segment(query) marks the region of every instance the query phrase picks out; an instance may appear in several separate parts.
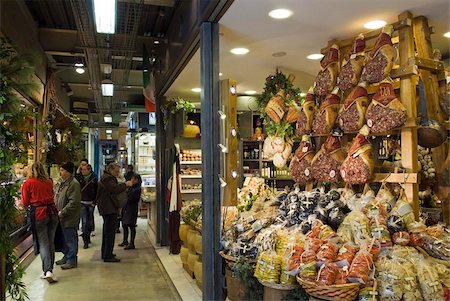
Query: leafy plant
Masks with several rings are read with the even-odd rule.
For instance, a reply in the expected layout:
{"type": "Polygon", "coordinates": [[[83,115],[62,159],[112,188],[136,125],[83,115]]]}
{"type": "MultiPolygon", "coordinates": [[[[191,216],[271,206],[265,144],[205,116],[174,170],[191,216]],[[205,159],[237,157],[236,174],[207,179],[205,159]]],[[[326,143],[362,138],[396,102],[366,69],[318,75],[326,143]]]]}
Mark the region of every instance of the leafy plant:
{"type": "Polygon", "coordinates": [[[254,301],[259,300],[263,300],[263,292],[264,288],[262,284],[253,276],[254,274],[255,265],[251,262],[242,257],[240,257],[232,267],[232,271],[236,277],[238,279],[244,283],[248,288],[248,293],[245,299],[254,301]]]}
{"type": "Polygon", "coordinates": [[[179,110],[184,110],[186,114],[195,112],[195,107],[191,102],[180,97],[175,97],[168,100],[164,103],[162,104],[161,109],[164,115],[164,123],[167,124],[169,120],[169,114],[176,114],[179,110]]]}
{"type": "Polygon", "coordinates": [[[28,298],[22,278],[24,271],[20,264],[18,258],[13,254],[14,246],[9,235],[13,228],[15,223],[16,213],[15,201],[18,196],[19,184],[13,180],[12,169],[13,164],[25,156],[29,143],[26,137],[19,129],[26,116],[29,116],[30,112],[20,106],[20,95],[31,95],[31,93],[36,87],[33,83],[32,77],[34,73],[33,62],[31,56],[18,55],[14,48],[6,38],[0,37],[0,149],[0,255],[5,262],[6,278],[6,289],[9,295],[12,300],[24,300],[28,298]]]}
{"type": "Polygon", "coordinates": [[[294,135],[294,130],[293,125],[283,120],[279,123],[274,122],[266,113],[265,110],[271,98],[275,95],[281,90],[284,90],[286,95],[286,103],[289,104],[295,102],[299,102],[301,98],[300,93],[301,93],[300,89],[296,88],[288,78],[281,72],[277,70],[275,74],[270,76],[266,78],[266,84],[263,92],[256,100],[262,117],[264,121],[265,132],[269,135],[274,135],[276,134],[281,137],[290,136],[294,135]]]}

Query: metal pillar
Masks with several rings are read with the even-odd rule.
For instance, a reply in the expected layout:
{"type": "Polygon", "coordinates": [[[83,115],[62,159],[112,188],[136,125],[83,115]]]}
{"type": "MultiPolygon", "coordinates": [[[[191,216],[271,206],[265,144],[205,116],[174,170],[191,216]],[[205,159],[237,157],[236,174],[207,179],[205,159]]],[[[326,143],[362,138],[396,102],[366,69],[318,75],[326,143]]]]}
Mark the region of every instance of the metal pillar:
{"type": "Polygon", "coordinates": [[[166,132],[164,127],[163,116],[161,109],[161,104],[165,101],[165,97],[157,97],[156,102],[156,154],[157,152],[156,161],[156,178],[157,200],[157,219],[156,242],[162,246],[167,245],[167,222],[166,217],[168,214],[166,200],[166,192],[167,180],[165,176],[165,166],[167,165],[165,153],[166,145],[166,132]]]}
{"type": "Polygon", "coordinates": [[[219,23],[203,22],[200,29],[201,73],[201,86],[202,90],[201,99],[202,156],[202,234],[203,250],[202,248],[203,271],[203,300],[222,300],[222,261],[219,254],[220,248],[221,224],[221,206],[220,183],[218,178],[220,173],[220,157],[221,153],[218,147],[220,140],[220,131],[218,110],[220,109],[219,62],[219,23]]]}

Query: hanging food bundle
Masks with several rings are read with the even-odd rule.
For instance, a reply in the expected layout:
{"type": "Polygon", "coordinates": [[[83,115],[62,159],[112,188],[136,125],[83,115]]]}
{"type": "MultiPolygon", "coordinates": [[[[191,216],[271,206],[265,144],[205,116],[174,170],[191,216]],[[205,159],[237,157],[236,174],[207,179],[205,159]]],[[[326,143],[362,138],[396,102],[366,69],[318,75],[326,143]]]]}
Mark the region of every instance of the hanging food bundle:
{"type": "Polygon", "coordinates": [[[365,116],[369,101],[367,96],[366,83],[362,82],[353,89],[345,100],[343,105],[337,117],[340,128],[346,133],[353,133],[358,131],[365,123],[365,116]]]}
{"type": "Polygon", "coordinates": [[[331,94],[329,94],[320,106],[319,110],[314,118],[313,125],[313,132],[316,134],[327,134],[331,133],[335,123],[339,110],[340,102],[340,98],[338,94],[339,92],[339,88],[335,87],[331,94]]]}
{"type": "Polygon", "coordinates": [[[284,90],[280,90],[279,92],[270,99],[265,109],[266,114],[275,122],[278,123],[282,120],[286,110],[285,101],[285,92],[284,90]]]}
{"type": "Polygon", "coordinates": [[[292,150],[292,142],[290,139],[287,141],[283,138],[279,136],[269,136],[265,139],[263,147],[264,155],[267,159],[272,159],[274,164],[277,168],[281,168],[285,166],[287,161],[291,154],[292,150]]]}
{"type": "Polygon", "coordinates": [[[341,175],[344,181],[350,184],[363,184],[369,182],[374,170],[374,164],[372,154],[372,146],[370,142],[367,137],[369,134],[369,128],[365,125],[360,131],[358,135],[354,138],[353,143],[350,149],[347,157],[343,163],[341,167],[341,175]]]}
{"type": "Polygon", "coordinates": [[[355,40],[353,46],[353,50],[349,53],[348,57],[343,60],[342,66],[339,74],[338,81],[338,87],[344,91],[352,88],[356,86],[360,79],[364,63],[364,59],[365,39],[363,34],[360,34],[355,40]]]}
{"type": "Polygon", "coordinates": [[[392,24],[388,26],[384,27],[377,40],[373,49],[369,54],[365,65],[362,74],[362,79],[370,83],[376,83],[381,81],[389,75],[393,65],[394,55],[395,51],[391,39],[391,37],[393,30],[392,24]]]}
{"type": "Polygon", "coordinates": [[[382,133],[402,126],[406,121],[407,116],[405,107],[397,97],[394,90],[392,79],[388,78],[381,82],[375,95],[373,96],[372,101],[366,112],[366,116],[367,124],[370,128],[372,133],[382,133]]]}
{"type": "Polygon", "coordinates": [[[339,47],[335,44],[333,44],[326,55],[321,62],[321,70],[318,74],[315,80],[314,94],[320,97],[324,97],[333,90],[336,84],[339,70],[339,47]]]}
{"type": "Polygon", "coordinates": [[[302,141],[299,146],[295,152],[294,156],[290,164],[290,173],[294,181],[302,185],[307,184],[305,183],[313,179],[311,168],[311,163],[314,157],[314,151],[307,135],[302,136],[302,141]]]}
{"type": "Polygon", "coordinates": [[[321,182],[337,182],[341,179],[340,174],[340,169],[341,165],[345,159],[346,155],[341,146],[339,138],[330,135],[322,146],[318,153],[314,157],[312,163],[312,172],[314,178],[321,182]]]}
{"type": "Polygon", "coordinates": [[[300,112],[301,108],[299,105],[300,101],[297,95],[292,95],[292,92],[286,96],[288,104],[288,108],[286,109],[287,111],[284,117],[287,122],[290,123],[295,123],[299,117],[300,112]]]}
{"type": "Polygon", "coordinates": [[[313,93],[313,88],[311,87],[302,103],[300,111],[298,117],[296,127],[296,136],[302,136],[311,133],[313,124],[314,116],[317,110],[315,99],[315,95],[313,93]]]}

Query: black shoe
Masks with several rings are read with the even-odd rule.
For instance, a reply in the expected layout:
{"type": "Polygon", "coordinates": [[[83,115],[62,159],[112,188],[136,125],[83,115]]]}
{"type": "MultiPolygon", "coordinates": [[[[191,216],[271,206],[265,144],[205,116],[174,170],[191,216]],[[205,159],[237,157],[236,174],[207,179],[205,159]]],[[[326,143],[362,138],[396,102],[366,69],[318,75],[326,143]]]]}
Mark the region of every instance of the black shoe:
{"type": "Polygon", "coordinates": [[[114,257],[110,258],[104,259],[104,262],[120,262],[120,259],[116,257],[114,257]]]}
{"type": "Polygon", "coordinates": [[[56,265],[62,265],[67,263],[67,260],[64,258],[61,259],[55,262],[56,265]]]}
{"type": "Polygon", "coordinates": [[[126,241],[124,241],[119,244],[118,245],[118,246],[123,247],[128,245],[128,242],[126,241]]]}
{"type": "Polygon", "coordinates": [[[89,244],[88,243],[84,243],[83,248],[84,249],[85,249],[89,248],[89,244]]]}
{"type": "Polygon", "coordinates": [[[130,244],[126,246],[125,245],[124,250],[136,249],[135,248],[134,244],[130,244]]]}
{"type": "Polygon", "coordinates": [[[61,264],[61,268],[64,270],[70,269],[77,268],[77,264],[70,263],[66,263],[62,265],[61,264]]]}

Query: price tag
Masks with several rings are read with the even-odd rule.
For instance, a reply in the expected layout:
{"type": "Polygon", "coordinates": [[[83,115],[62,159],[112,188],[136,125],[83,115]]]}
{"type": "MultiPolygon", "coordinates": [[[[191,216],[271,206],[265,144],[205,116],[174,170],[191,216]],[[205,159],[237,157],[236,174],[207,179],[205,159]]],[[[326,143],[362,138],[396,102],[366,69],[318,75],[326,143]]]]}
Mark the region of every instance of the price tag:
{"type": "Polygon", "coordinates": [[[308,147],[306,146],[305,145],[302,149],[302,152],[305,153],[308,151],[308,147]]]}
{"type": "Polygon", "coordinates": [[[373,125],[373,121],[370,119],[367,120],[367,125],[370,127],[374,126],[373,125]]]}
{"type": "Polygon", "coordinates": [[[308,175],[309,177],[310,173],[309,169],[305,169],[304,173],[307,177],[308,175]]]}
{"type": "Polygon", "coordinates": [[[335,170],[331,170],[329,175],[331,175],[329,176],[333,178],[337,175],[336,174],[335,170]]]}

